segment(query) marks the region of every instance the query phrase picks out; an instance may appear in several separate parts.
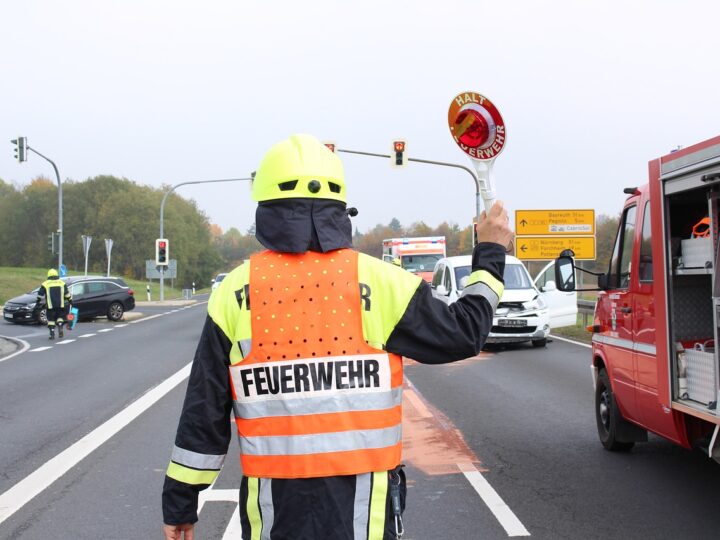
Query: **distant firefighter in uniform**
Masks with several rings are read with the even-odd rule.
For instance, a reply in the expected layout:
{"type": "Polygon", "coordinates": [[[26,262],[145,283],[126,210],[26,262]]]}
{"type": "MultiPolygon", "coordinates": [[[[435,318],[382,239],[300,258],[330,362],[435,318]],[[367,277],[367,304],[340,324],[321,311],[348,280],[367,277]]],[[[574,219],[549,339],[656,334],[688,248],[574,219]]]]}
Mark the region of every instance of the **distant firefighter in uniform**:
{"type": "Polygon", "coordinates": [[[207,317],[193,364],[162,496],[165,539],[193,538],[199,492],[215,481],[225,459],[231,435],[231,412],[238,432],[242,473],[239,508],[243,540],[381,540],[401,537],[406,485],[401,463],[403,355],[431,365],[450,362],[478,355],[490,331],[494,312],[503,291],[504,248],[511,240],[507,211],[498,202],[476,227],[479,243],[474,249],[472,271],[461,298],[450,306],[432,297],[430,286],[418,276],[352,249],[350,216],[357,212],[347,208],[343,166],[339,157],[310,135],[295,135],[273,146],[263,158],[251,187],[256,202],[256,238],[267,248],[228,274],[210,298],[207,317]]]}
{"type": "Polygon", "coordinates": [[[37,294],[37,301],[44,297],[46,304],[46,313],[47,323],[49,330],[49,339],[54,339],[55,335],[55,328],[57,325],[60,339],[64,337],[63,327],[65,320],[66,312],[69,308],[71,301],[71,296],[65,283],[60,279],[56,270],[51,268],[47,273],[47,278],[41,285],[37,294]]]}

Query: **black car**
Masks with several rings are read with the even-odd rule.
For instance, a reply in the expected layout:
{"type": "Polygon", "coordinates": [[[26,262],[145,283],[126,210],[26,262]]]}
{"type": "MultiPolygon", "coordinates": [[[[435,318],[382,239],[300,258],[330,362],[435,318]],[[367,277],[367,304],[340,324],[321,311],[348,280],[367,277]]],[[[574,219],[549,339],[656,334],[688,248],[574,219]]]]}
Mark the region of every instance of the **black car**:
{"type": "MultiPolygon", "coordinates": [[[[63,278],[69,289],[73,299],[71,304],[78,309],[78,316],[80,320],[103,316],[113,321],[119,321],[125,312],[134,309],[135,305],[134,293],[122,279],[113,277],[84,277],[63,278]]],[[[4,320],[17,323],[30,323],[47,324],[45,298],[37,302],[37,288],[30,292],[11,299],[6,302],[3,311],[4,320]]]]}

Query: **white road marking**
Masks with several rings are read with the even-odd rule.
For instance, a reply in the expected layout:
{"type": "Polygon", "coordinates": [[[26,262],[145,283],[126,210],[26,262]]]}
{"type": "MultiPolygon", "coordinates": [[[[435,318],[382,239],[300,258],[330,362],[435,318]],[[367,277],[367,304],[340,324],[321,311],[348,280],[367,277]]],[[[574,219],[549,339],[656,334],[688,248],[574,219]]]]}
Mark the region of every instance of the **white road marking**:
{"type": "Polygon", "coordinates": [[[235,509],[226,529],[222,537],[222,540],[236,540],[242,537],[242,528],[240,519],[239,508],[239,504],[235,509]]]}
{"type": "Polygon", "coordinates": [[[5,337],[8,339],[20,342],[22,346],[21,349],[0,359],[0,362],[2,362],[20,354],[28,350],[30,346],[29,343],[17,337],[9,338],[5,337]]]}
{"type": "Polygon", "coordinates": [[[171,310],[170,313],[175,313],[179,311],[178,309],[173,309],[175,310],[171,310]]]}
{"type": "Polygon", "coordinates": [[[473,487],[491,511],[510,537],[523,536],[530,536],[530,534],[517,517],[480,472],[476,468],[473,464],[467,463],[458,463],[458,467],[463,473],[473,487]]]}
{"type": "Polygon", "coordinates": [[[235,510],[222,537],[222,540],[235,540],[242,537],[242,532],[239,511],[239,490],[235,489],[212,489],[214,484],[207,489],[200,492],[198,500],[198,507],[197,512],[199,515],[206,502],[216,501],[227,502],[232,502],[236,504],[235,510]]]}
{"type": "Polygon", "coordinates": [[[62,341],[57,342],[57,345],[63,345],[77,341],[74,339],[65,339],[62,341]]]}
{"type": "Polygon", "coordinates": [[[0,495],[0,524],[71,469],[92,452],[103,444],[188,377],[192,364],[190,363],[146,393],[134,402],[74,444],[44,464],[22,480],[0,495]]]}
{"type": "Polygon", "coordinates": [[[128,325],[128,323],[123,323],[125,324],[119,324],[115,325],[115,328],[120,328],[124,327],[128,325]]]}
{"type": "Polygon", "coordinates": [[[557,336],[558,335],[551,334],[551,338],[577,345],[588,348],[592,348],[592,346],[588,344],[581,342],[561,337],[557,336]]]}
{"type": "Polygon", "coordinates": [[[212,486],[200,492],[198,500],[198,508],[197,512],[200,513],[205,503],[211,501],[233,502],[238,503],[239,501],[239,490],[235,489],[213,489],[212,486]]]}
{"type": "Polygon", "coordinates": [[[50,346],[44,346],[46,347],[41,347],[33,349],[32,349],[28,352],[41,352],[53,348],[50,346]]]}
{"type": "Polygon", "coordinates": [[[165,314],[163,313],[159,314],[158,314],[147,317],[133,321],[130,322],[130,324],[134,324],[150,320],[161,316],[165,314]]]}
{"type": "Polygon", "coordinates": [[[88,333],[90,334],[86,334],[78,336],[80,338],[86,338],[91,337],[97,335],[94,333],[88,333]]]}
{"type": "Polygon", "coordinates": [[[98,331],[100,333],[109,332],[113,330],[113,328],[108,328],[106,329],[102,329],[98,331]]]}

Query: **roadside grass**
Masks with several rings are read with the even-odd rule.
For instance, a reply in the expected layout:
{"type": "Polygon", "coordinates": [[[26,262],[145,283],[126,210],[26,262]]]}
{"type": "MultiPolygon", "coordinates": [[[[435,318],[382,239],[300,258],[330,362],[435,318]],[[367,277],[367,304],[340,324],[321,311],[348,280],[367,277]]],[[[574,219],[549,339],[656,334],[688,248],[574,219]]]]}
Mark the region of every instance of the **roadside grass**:
{"type": "MultiPolygon", "coordinates": [[[[46,278],[47,268],[0,267],[0,305],[4,304],[9,299],[30,291],[39,286],[46,278]]],[[[159,284],[158,280],[150,282],[123,277],[129,287],[133,289],[137,301],[147,301],[147,285],[150,285],[151,297],[153,301],[159,300],[159,284]]],[[[165,299],[173,299],[182,298],[182,288],[171,287],[169,278],[165,283],[165,299]]],[[[200,289],[196,289],[196,294],[210,291],[210,286],[200,289]]],[[[72,276],[85,275],[81,272],[69,271],[67,275],[72,276]]]]}
{"type": "MultiPolygon", "coordinates": [[[[592,334],[585,329],[585,324],[583,320],[583,316],[578,314],[576,325],[552,329],[550,333],[560,336],[590,344],[592,339],[592,334]]],[[[590,317],[590,322],[587,324],[592,324],[592,320],[590,317]]]]}

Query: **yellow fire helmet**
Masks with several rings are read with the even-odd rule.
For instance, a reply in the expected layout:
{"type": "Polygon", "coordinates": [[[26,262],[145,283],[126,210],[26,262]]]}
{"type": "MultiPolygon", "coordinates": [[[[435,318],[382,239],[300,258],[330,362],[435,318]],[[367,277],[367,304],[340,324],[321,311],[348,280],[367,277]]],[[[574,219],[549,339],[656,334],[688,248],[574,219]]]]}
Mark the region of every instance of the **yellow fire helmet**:
{"type": "Polygon", "coordinates": [[[315,198],[336,200],[346,203],[346,190],[343,165],[338,156],[313,136],[304,134],[297,134],[274,145],[265,155],[256,173],[252,186],[252,198],[257,202],[295,198],[315,198]]]}
{"type": "Polygon", "coordinates": [[[58,277],[58,273],[56,269],[52,268],[47,271],[47,277],[49,278],[54,277],[58,277]]]}

